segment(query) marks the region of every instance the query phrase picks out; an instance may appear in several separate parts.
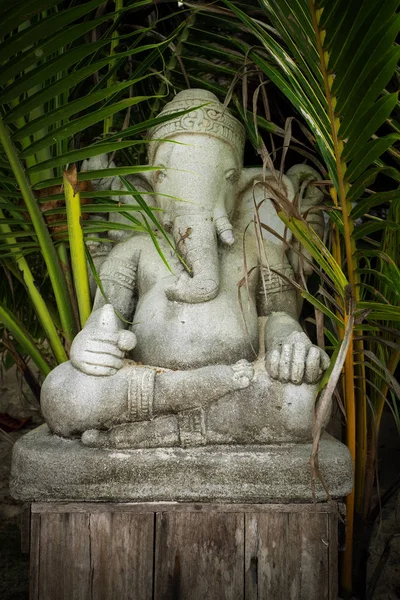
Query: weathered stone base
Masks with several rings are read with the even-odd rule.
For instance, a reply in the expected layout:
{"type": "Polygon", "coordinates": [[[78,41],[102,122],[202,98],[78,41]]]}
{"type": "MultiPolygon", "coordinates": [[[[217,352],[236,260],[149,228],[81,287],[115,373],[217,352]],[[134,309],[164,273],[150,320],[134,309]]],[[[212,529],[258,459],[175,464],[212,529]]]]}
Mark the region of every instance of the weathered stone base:
{"type": "MultiPolygon", "coordinates": [[[[78,440],[67,440],[50,434],[48,427],[44,425],[22,437],[15,445],[12,466],[11,493],[15,498],[26,501],[90,501],[149,502],[153,501],[253,503],[312,502],[310,458],[311,444],[255,446],[210,446],[186,449],[175,448],[127,450],[121,451],[87,448],[78,440]]],[[[343,497],[351,491],[353,478],[351,458],[346,447],[327,434],[321,441],[319,459],[320,470],[332,498],[343,497]]],[[[321,484],[316,482],[316,500],[321,501],[328,499],[321,484]]]]}

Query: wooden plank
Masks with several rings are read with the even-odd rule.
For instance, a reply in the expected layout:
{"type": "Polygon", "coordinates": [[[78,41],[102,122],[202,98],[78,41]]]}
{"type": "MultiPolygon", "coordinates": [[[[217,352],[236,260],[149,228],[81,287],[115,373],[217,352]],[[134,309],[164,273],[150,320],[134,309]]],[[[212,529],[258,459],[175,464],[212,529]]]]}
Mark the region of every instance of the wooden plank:
{"type": "Polygon", "coordinates": [[[89,524],[89,516],[84,514],[41,514],[40,541],[39,582],[39,600],[87,600],[91,598],[90,547],[89,524]]]}
{"type": "Polygon", "coordinates": [[[292,590],[297,583],[293,583],[293,575],[289,558],[290,551],[288,547],[289,527],[290,514],[273,512],[262,514],[247,514],[245,525],[245,600],[262,600],[266,599],[283,600],[297,600],[297,596],[292,595],[292,590]]]}
{"type": "Polygon", "coordinates": [[[244,532],[244,515],[240,513],[224,513],[164,512],[157,514],[156,527],[155,575],[154,600],[243,600],[244,532]]]}
{"type": "Polygon", "coordinates": [[[329,600],[337,600],[338,596],[338,526],[338,516],[335,514],[330,514],[328,518],[329,544],[328,549],[329,571],[329,592],[330,590],[329,600]]]}
{"type": "Polygon", "coordinates": [[[32,513],[72,513],[79,512],[95,514],[95,513],[114,512],[144,513],[153,512],[205,512],[240,513],[247,512],[252,513],[265,512],[292,513],[296,512],[303,513],[337,513],[338,508],[338,504],[334,503],[299,504],[224,504],[202,503],[161,503],[156,502],[152,503],[107,503],[103,502],[93,503],[87,503],[83,502],[75,503],[58,503],[51,502],[47,503],[36,503],[32,505],[32,513]]]}
{"type": "Polygon", "coordinates": [[[317,600],[333,599],[332,590],[332,575],[330,577],[329,552],[334,553],[334,541],[330,546],[328,523],[328,516],[323,513],[272,513],[246,514],[245,531],[245,584],[246,600],[317,600]]]}
{"type": "Polygon", "coordinates": [[[40,554],[40,538],[41,514],[35,514],[31,516],[30,543],[30,566],[29,589],[29,600],[39,600],[39,576],[40,554]]]}
{"type": "Polygon", "coordinates": [[[153,559],[154,537],[154,515],[150,514],[98,512],[90,515],[91,558],[92,572],[92,588],[93,600],[151,600],[153,591],[153,559]]]}
{"type": "Polygon", "coordinates": [[[289,560],[296,572],[296,583],[297,593],[296,600],[327,600],[329,596],[329,557],[328,553],[329,543],[328,521],[327,515],[315,513],[307,514],[290,514],[289,519],[289,560]]]}
{"type": "Polygon", "coordinates": [[[21,510],[20,519],[20,531],[21,549],[21,553],[25,554],[29,554],[30,548],[30,531],[31,511],[31,507],[29,503],[24,503],[21,510]]]}

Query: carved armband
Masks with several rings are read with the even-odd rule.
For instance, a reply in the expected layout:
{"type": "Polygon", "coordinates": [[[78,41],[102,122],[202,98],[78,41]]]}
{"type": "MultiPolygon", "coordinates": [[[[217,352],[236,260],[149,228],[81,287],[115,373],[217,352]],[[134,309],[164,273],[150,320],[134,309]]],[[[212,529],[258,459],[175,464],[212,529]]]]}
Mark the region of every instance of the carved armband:
{"type": "MultiPolygon", "coordinates": [[[[111,304],[122,316],[125,320],[131,320],[134,311],[135,299],[135,288],[137,276],[137,272],[140,250],[137,250],[129,260],[111,256],[106,259],[102,265],[100,272],[100,276],[106,301],[111,304]]],[[[97,290],[94,305],[94,311],[104,305],[105,300],[100,290],[97,290]]]]}
{"type": "Polygon", "coordinates": [[[260,316],[264,316],[276,311],[281,311],[294,312],[296,304],[296,296],[295,289],[289,280],[294,279],[294,273],[291,266],[286,263],[285,264],[273,265],[269,267],[262,267],[262,273],[263,281],[260,274],[260,279],[258,287],[257,300],[258,311],[260,316]],[[282,273],[281,277],[278,273],[282,273]]]}
{"type": "Polygon", "coordinates": [[[143,367],[134,367],[129,380],[128,395],[128,421],[143,421],[152,419],[153,415],[154,391],[156,372],[154,369],[143,367]]]}
{"type": "Polygon", "coordinates": [[[293,286],[287,279],[294,279],[294,273],[292,267],[286,264],[274,265],[270,267],[262,267],[262,274],[263,280],[260,281],[258,294],[265,295],[265,289],[267,294],[274,294],[281,293],[285,291],[293,290],[293,286]],[[283,277],[282,277],[276,272],[282,273],[283,277]]]}
{"type": "Polygon", "coordinates": [[[101,271],[101,279],[102,283],[109,282],[116,284],[131,290],[133,289],[136,281],[136,275],[140,252],[138,249],[134,255],[133,259],[128,261],[112,258],[107,259],[103,265],[101,271]]]}

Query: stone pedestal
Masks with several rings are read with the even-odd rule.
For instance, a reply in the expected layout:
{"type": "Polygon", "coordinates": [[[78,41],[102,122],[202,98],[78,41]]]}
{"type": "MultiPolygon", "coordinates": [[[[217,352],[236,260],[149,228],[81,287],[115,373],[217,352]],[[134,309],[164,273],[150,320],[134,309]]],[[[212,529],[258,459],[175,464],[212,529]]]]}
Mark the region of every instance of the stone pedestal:
{"type": "Polygon", "coordinates": [[[333,501],[328,502],[321,484],[316,485],[316,504],[312,500],[310,458],[311,444],[241,447],[215,446],[185,449],[101,450],[84,447],[79,440],[67,440],[51,435],[45,425],[19,439],[14,450],[11,487],[14,497],[31,503],[31,600],[223,600],[275,599],[317,600],[337,598],[337,552],[338,500],[350,492],[352,485],[351,459],[345,446],[327,435],[321,442],[320,469],[333,501]]]}
{"type": "MultiPolygon", "coordinates": [[[[294,444],[243,446],[208,446],[193,448],[118,450],[96,449],[84,446],[79,440],[69,440],[52,435],[45,424],[20,439],[14,446],[10,493],[16,498],[25,501],[48,501],[169,502],[284,503],[313,502],[310,464],[311,444],[294,444]]],[[[320,443],[319,466],[331,498],[342,498],[352,490],[352,464],[348,449],[333,437],[325,435],[320,443]]],[[[321,484],[316,482],[315,499],[320,502],[328,498],[321,484]]]]}

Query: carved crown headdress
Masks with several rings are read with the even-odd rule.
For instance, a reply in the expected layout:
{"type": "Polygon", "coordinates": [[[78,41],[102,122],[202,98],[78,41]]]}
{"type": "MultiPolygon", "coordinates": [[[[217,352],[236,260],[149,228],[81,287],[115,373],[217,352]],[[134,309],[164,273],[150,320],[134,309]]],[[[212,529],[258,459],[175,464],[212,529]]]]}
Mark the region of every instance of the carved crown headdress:
{"type": "Polygon", "coordinates": [[[149,130],[148,135],[151,141],[148,145],[148,160],[152,165],[158,146],[163,142],[157,141],[175,138],[178,134],[191,133],[206,134],[223,140],[230,145],[237,155],[240,164],[242,164],[245,138],[245,130],[241,123],[230,114],[229,110],[224,107],[213,93],[200,89],[188,89],[177,94],[175,98],[164,107],[158,116],[166,116],[195,107],[202,106],[183,115],[178,116],[156,126],[149,130]]]}

